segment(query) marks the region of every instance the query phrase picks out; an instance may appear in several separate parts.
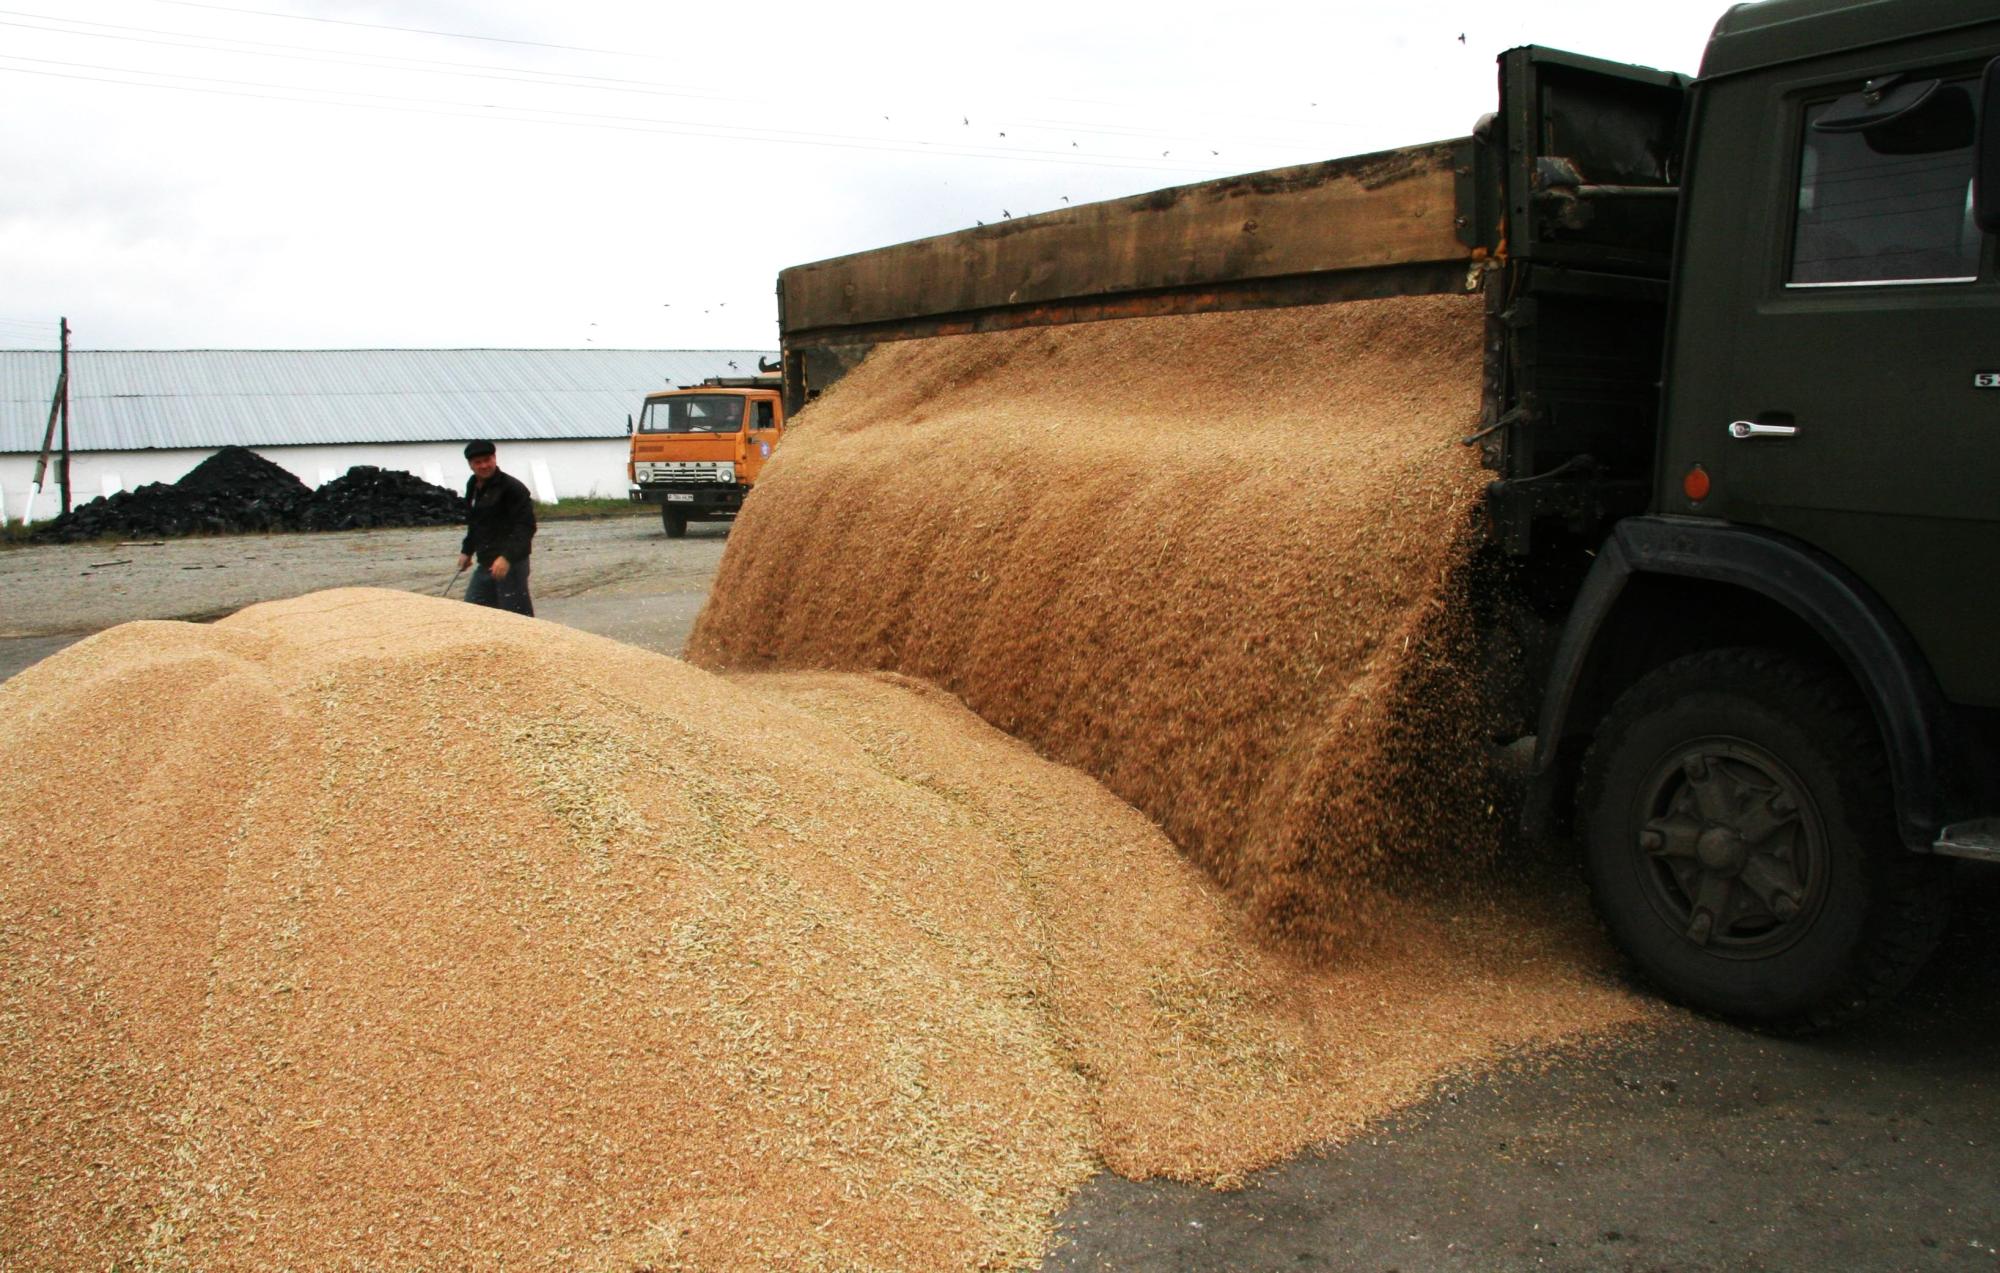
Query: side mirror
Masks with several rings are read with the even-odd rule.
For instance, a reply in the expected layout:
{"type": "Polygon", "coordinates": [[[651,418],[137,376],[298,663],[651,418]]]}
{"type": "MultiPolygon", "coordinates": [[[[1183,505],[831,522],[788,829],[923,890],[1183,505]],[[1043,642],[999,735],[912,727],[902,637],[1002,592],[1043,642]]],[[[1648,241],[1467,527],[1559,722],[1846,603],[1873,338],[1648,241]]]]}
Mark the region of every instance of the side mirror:
{"type": "Polygon", "coordinates": [[[1982,80],[1980,122],[1973,190],[1973,210],[1976,224],[1987,234],[2000,233],[2000,57],[1987,64],[1982,80]]]}
{"type": "Polygon", "coordinates": [[[1815,120],[1812,126],[1815,132],[1836,134],[1872,132],[1920,113],[1935,97],[1941,86],[1940,80],[1907,81],[1900,75],[1891,75],[1869,81],[1861,90],[1839,99],[1815,120]]]}
{"type": "Polygon", "coordinates": [[[1837,100],[1812,123],[1813,132],[1825,134],[1860,134],[1870,152],[1883,155],[1925,155],[1966,148],[1975,144],[1977,116],[1971,94],[1960,86],[1943,84],[1940,80],[1905,81],[1899,75],[1872,81],[1860,91],[1837,100]]]}
{"type": "Polygon", "coordinates": [[[628,436],[635,432],[635,424],[633,416],[628,413],[627,420],[627,426],[628,436]]]}

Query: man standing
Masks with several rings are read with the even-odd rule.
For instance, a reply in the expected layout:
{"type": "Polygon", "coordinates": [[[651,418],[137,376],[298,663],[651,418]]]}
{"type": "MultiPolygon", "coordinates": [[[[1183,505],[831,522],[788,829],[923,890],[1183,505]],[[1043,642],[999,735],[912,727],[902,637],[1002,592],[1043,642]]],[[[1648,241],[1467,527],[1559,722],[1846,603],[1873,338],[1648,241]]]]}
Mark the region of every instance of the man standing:
{"type": "Polygon", "coordinates": [[[478,564],[464,594],[467,602],[504,609],[532,617],[533,609],[528,587],[529,559],[536,523],[532,497],[524,483],[498,469],[495,444],[487,439],[468,442],[464,451],[472,475],[466,484],[467,528],[457,565],[462,572],[476,559],[478,564]]]}

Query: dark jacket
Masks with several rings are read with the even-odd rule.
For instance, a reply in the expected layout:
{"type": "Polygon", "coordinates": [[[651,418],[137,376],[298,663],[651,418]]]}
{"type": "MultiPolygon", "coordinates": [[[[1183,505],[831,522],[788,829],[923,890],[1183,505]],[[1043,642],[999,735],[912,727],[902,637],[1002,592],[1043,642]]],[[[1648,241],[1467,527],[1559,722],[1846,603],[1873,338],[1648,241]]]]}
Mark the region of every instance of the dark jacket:
{"type": "Polygon", "coordinates": [[[525,560],[529,555],[536,526],[533,500],[525,483],[497,469],[482,489],[478,487],[476,477],[468,477],[466,486],[467,530],[460,551],[474,556],[481,567],[489,567],[496,557],[505,556],[511,564],[525,560]]]}

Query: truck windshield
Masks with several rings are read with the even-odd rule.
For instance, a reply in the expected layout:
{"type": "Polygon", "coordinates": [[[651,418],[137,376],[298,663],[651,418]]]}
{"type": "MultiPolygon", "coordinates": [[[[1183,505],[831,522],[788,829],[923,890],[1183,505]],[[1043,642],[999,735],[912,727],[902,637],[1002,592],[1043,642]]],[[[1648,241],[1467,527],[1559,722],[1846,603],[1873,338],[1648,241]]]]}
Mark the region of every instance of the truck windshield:
{"type": "Polygon", "coordinates": [[[734,395],[685,395],[646,402],[638,428],[642,433],[735,433],[741,428],[745,399],[734,395]]]}

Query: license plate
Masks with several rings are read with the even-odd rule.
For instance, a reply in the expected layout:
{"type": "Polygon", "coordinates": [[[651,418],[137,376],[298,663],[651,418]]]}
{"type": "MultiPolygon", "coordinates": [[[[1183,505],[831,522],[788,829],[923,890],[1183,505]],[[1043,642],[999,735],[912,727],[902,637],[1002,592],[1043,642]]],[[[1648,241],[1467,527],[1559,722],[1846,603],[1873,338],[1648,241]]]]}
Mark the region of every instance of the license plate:
{"type": "Polygon", "coordinates": [[[696,496],[692,493],[680,493],[670,492],[665,495],[665,500],[669,502],[686,503],[694,502],[696,496]]]}

